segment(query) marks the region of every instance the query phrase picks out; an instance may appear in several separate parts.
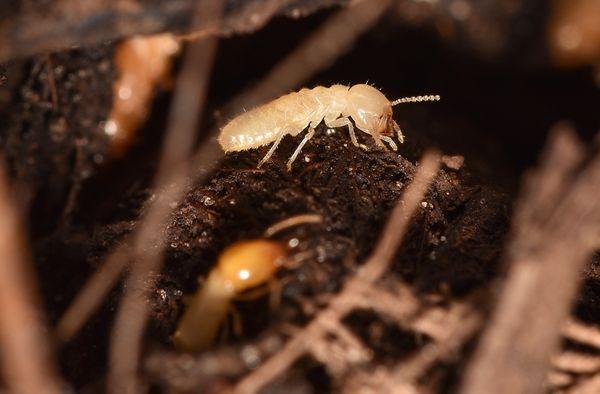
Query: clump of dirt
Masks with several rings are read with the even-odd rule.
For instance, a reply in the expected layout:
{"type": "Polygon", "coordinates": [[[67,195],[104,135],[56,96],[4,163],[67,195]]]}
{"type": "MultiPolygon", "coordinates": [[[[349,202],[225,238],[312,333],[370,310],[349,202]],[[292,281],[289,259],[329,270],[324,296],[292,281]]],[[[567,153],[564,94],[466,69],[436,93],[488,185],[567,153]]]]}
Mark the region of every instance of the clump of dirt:
{"type": "MultiPolygon", "coordinates": [[[[289,245],[291,257],[302,261],[293,268],[279,273],[283,287],[280,305],[275,311],[270,311],[264,299],[253,302],[238,303],[236,307],[242,318],[244,333],[233,342],[246,341],[268,330],[272,333],[285,324],[304,325],[313,316],[306,310],[319,304],[317,300],[337,292],[349,275],[353,273],[370,252],[390,211],[411,179],[415,169],[413,163],[400,154],[371,145],[368,151],[353,146],[343,130],[332,132],[321,126],[300,155],[290,173],[284,164],[298,142],[287,136],[272,160],[259,170],[255,167],[266,149],[228,155],[221,167],[205,185],[192,187],[183,202],[176,210],[166,232],[167,258],[153,302],[153,326],[156,339],[168,345],[183,306],[183,297],[196,289],[200,279],[213,267],[218,253],[226,246],[238,240],[260,237],[269,225],[294,215],[309,213],[322,215],[323,222],[290,228],[275,237],[289,245]]],[[[446,169],[441,172],[422,204],[393,266],[393,277],[411,282],[423,294],[441,294],[445,297],[457,297],[485,284],[498,272],[498,262],[508,222],[508,197],[491,187],[474,182],[465,167],[457,171],[446,169]]],[[[391,355],[385,352],[397,345],[406,350],[413,340],[396,332],[365,342],[385,359],[406,352],[392,351],[391,355]]],[[[347,321],[349,326],[359,331],[373,323],[373,317],[358,314],[347,321]]]]}
{"type": "MultiPolygon", "coordinates": [[[[207,185],[193,189],[177,209],[167,232],[167,257],[166,274],[180,284],[181,290],[187,292],[196,286],[196,278],[211,267],[219,250],[236,240],[259,237],[270,224],[297,214],[316,213],[323,217],[323,225],[309,225],[288,231],[284,239],[297,238],[300,242],[294,252],[316,251],[313,259],[319,262],[318,270],[343,273],[353,268],[370,252],[390,210],[411,178],[415,165],[402,156],[403,146],[398,153],[373,147],[368,151],[353,147],[342,129],[331,133],[320,127],[316,135],[308,144],[290,172],[286,171],[285,160],[298,141],[286,137],[273,160],[260,169],[254,168],[265,149],[228,155],[226,160],[207,185]]],[[[492,263],[498,256],[506,228],[508,210],[506,196],[490,187],[472,183],[466,168],[458,171],[442,171],[421,210],[409,235],[397,268],[403,276],[417,282],[423,290],[433,290],[445,283],[458,293],[487,278],[494,271],[492,263]]],[[[315,293],[336,290],[326,278],[321,285],[313,280],[307,282],[315,293]]]]}

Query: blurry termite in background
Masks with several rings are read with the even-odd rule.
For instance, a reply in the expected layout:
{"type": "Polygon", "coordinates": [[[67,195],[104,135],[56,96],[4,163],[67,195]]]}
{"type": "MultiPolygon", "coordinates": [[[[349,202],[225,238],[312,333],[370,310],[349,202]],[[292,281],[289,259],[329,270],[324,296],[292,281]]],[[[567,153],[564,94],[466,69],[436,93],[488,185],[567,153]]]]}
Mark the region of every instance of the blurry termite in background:
{"type": "Polygon", "coordinates": [[[334,85],[328,88],[321,86],[310,89],[305,88],[297,92],[290,93],[263,105],[239,115],[222,128],[219,138],[219,142],[225,152],[247,150],[275,142],[258,165],[258,168],[269,159],[285,135],[295,136],[308,127],[308,131],[288,161],[288,171],[303,147],[312,137],[318,124],[323,121],[328,128],[347,126],[353,145],[359,146],[350,117],[358,129],[370,135],[378,146],[383,146],[382,140],[388,143],[394,151],[397,147],[390,135],[396,131],[399,142],[403,143],[403,135],[399,127],[392,117],[392,106],[402,103],[430,101],[436,101],[441,98],[437,95],[432,95],[402,98],[391,102],[377,88],[364,84],[358,84],[351,87],[340,85],[334,85]]]}
{"type": "MultiPolygon", "coordinates": [[[[273,282],[275,273],[286,261],[287,251],[283,244],[277,241],[262,238],[258,239],[236,242],[228,247],[220,254],[216,265],[187,305],[173,338],[176,347],[181,351],[196,352],[204,350],[214,342],[224,319],[231,310],[230,306],[232,301],[241,298],[243,294],[246,299],[256,298],[265,294],[265,285],[273,282]]],[[[292,217],[277,223],[265,230],[265,236],[269,237],[285,229],[302,224],[313,223],[320,223],[322,219],[319,215],[307,214],[292,217]]]]}
{"type": "Polygon", "coordinates": [[[113,88],[113,103],[111,111],[103,129],[110,139],[110,154],[117,157],[126,152],[134,140],[137,129],[145,122],[158,84],[165,82],[171,70],[172,59],[180,49],[180,45],[175,36],[171,34],[161,34],[145,37],[135,37],[122,41],[117,47],[115,54],[115,60],[118,76],[113,88]]]}

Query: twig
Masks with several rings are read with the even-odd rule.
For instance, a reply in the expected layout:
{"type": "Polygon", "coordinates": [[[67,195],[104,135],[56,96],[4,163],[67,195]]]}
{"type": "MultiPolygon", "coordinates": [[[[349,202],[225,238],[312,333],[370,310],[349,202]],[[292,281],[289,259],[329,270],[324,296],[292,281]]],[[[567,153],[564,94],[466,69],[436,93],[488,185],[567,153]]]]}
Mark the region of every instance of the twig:
{"type": "Polygon", "coordinates": [[[341,392],[346,393],[375,394],[410,394],[429,393],[427,391],[422,390],[415,385],[403,382],[397,382],[389,372],[387,367],[380,366],[372,370],[360,370],[351,374],[345,381],[341,392]]]}
{"type": "Polygon", "coordinates": [[[463,392],[467,394],[485,393],[535,393],[543,390],[543,383],[549,367],[550,356],[557,348],[561,326],[567,317],[572,300],[577,290],[581,271],[594,249],[600,223],[600,156],[595,157],[578,176],[573,176],[574,169],[582,162],[581,148],[573,132],[564,126],[554,131],[548,152],[538,171],[527,184],[513,224],[513,238],[509,247],[510,271],[497,307],[466,374],[463,392]]]}
{"type": "Polygon", "coordinates": [[[480,327],[482,320],[480,315],[467,303],[454,303],[448,309],[443,311],[435,307],[425,311],[423,315],[412,322],[404,321],[401,326],[407,326],[414,331],[421,322],[423,317],[434,315],[435,323],[430,324],[439,326],[434,330],[438,335],[433,338],[433,342],[425,345],[414,355],[398,363],[396,367],[390,368],[380,366],[373,369],[365,369],[354,371],[345,384],[346,392],[385,393],[385,394],[430,392],[418,388],[419,380],[435,363],[447,361],[467,342],[480,327]]]}
{"type": "Polygon", "coordinates": [[[239,382],[235,389],[236,393],[255,393],[274,378],[290,367],[291,364],[307,351],[309,344],[320,338],[327,326],[327,322],[340,321],[354,306],[347,300],[355,298],[354,294],[365,286],[378,280],[388,267],[407,230],[411,218],[424,197],[427,190],[437,173],[439,168],[439,153],[428,152],[423,157],[413,180],[392,212],[390,218],[374,251],[357,273],[346,284],[340,293],[334,297],[327,308],[322,311],[304,328],[287,342],[284,348],[239,382]]]}
{"type": "Polygon", "coordinates": [[[596,394],[600,392],[600,372],[591,378],[580,383],[573,387],[567,391],[570,394],[596,394]]]}
{"type": "Polygon", "coordinates": [[[233,24],[231,19],[223,21],[220,28],[220,32],[215,32],[215,28],[210,26],[200,26],[192,31],[178,36],[181,40],[194,40],[199,39],[211,34],[219,33],[225,35],[229,35],[233,33],[250,33],[259,30],[279,12],[285,7],[293,2],[293,0],[264,0],[260,2],[247,2],[243,14],[248,17],[242,18],[236,17],[233,24]]]}
{"type": "Polygon", "coordinates": [[[572,385],[575,379],[571,374],[563,372],[553,370],[548,373],[547,378],[547,385],[548,389],[553,390],[571,385],[572,385]]]}
{"type": "Polygon", "coordinates": [[[47,55],[47,74],[48,82],[52,104],[55,110],[58,106],[58,95],[54,73],[54,68],[51,55],[47,55]]]}
{"type": "Polygon", "coordinates": [[[196,1],[190,0],[146,1],[133,4],[130,0],[96,1],[90,0],[83,2],[79,0],[55,0],[54,4],[44,7],[42,12],[32,9],[21,9],[19,14],[8,16],[0,21],[0,62],[41,53],[61,50],[76,46],[88,46],[129,36],[154,34],[168,31],[176,33],[202,32],[207,35],[218,33],[224,35],[252,32],[260,28],[273,17],[280,14],[305,15],[318,9],[344,3],[348,0],[324,0],[319,4],[311,1],[312,7],[293,3],[289,0],[246,0],[234,3],[235,7],[230,7],[220,27],[213,21],[203,21],[201,25],[189,23],[196,1]]]}
{"type": "Polygon", "coordinates": [[[368,285],[352,294],[353,298],[347,296],[346,300],[353,308],[370,309],[382,315],[392,319],[398,326],[404,328],[412,317],[418,313],[421,307],[421,303],[410,287],[400,282],[395,285],[394,291],[389,291],[379,287],[375,287],[368,285]],[[372,301],[377,299],[377,303],[372,301]]]}
{"type": "Polygon", "coordinates": [[[454,322],[454,317],[460,313],[463,313],[461,309],[465,309],[465,306],[458,303],[451,306],[451,308],[434,306],[425,310],[416,318],[410,323],[410,329],[416,333],[426,335],[433,340],[437,342],[442,342],[447,339],[450,325],[454,322]]]}
{"type": "Polygon", "coordinates": [[[481,326],[482,320],[481,316],[468,305],[463,303],[456,303],[450,307],[443,319],[444,321],[443,326],[446,330],[443,335],[435,339],[433,343],[428,344],[415,355],[395,368],[393,374],[395,383],[416,383],[417,379],[423,375],[435,362],[443,361],[452,355],[466,343],[481,326]]]}
{"type": "Polygon", "coordinates": [[[600,372],[600,356],[580,353],[571,351],[566,351],[557,355],[552,358],[552,364],[554,368],[563,371],[580,374],[600,372]]]}
{"type": "Polygon", "coordinates": [[[596,327],[590,325],[586,325],[578,321],[570,320],[563,327],[563,335],[570,340],[584,344],[595,348],[600,349],[600,329],[596,327]]]}
{"type": "Polygon", "coordinates": [[[307,344],[307,351],[311,353],[317,360],[327,366],[328,371],[334,376],[341,375],[347,368],[349,364],[369,362],[372,358],[372,351],[367,347],[349,330],[336,320],[323,325],[323,332],[330,334],[327,340],[315,340],[307,344]]]}
{"type": "Polygon", "coordinates": [[[102,265],[92,276],[77,295],[74,300],[60,318],[55,329],[55,335],[60,342],[66,342],[70,340],[83,325],[90,315],[100,304],[109,291],[118,280],[130,256],[130,246],[128,242],[122,242],[116,249],[111,252],[102,265]]]}
{"type": "Polygon", "coordinates": [[[53,363],[48,339],[45,334],[45,329],[40,319],[41,309],[36,295],[37,291],[34,281],[21,225],[17,216],[17,210],[11,202],[4,168],[0,166],[0,319],[0,354],[4,375],[4,381],[12,393],[61,393],[60,384],[53,363]]]}
{"type": "Polygon", "coordinates": [[[203,384],[216,376],[238,376],[247,370],[247,365],[237,350],[228,348],[213,352],[205,352],[195,359],[193,355],[170,352],[158,352],[150,353],[145,359],[145,371],[155,380],[169,388],[164,392],[183,393],[199,392],[203,384]]]}
{"type": "MultiPolygon", "coordinates": [[[[147,213],[135,235],[133,246],[132,266],[123,298],[113,327],[109,355],[109,387],[113,393],[136,393],[139,389],[137,378],[139,358],[141,353],[142,338],[147,319],[148,296],[153,286],[152,274],[161,271],[163,243],[160,229],[164,228],[170,209],[171,201],[179,201],[185,189],[188,159],[192,149],[197,124],[204,105],[204,101],[217,43],[217,38],[211,37],[191,45],[186,54],[182,70],[178,79],[166,136],[156,181],[158,198],[152,201],[147,213]]],[[[212,21],[219,19],[223,9],[223,1],[200,1],[196,14],[195,23],[199,24],[208,19],[212,21]]]]}

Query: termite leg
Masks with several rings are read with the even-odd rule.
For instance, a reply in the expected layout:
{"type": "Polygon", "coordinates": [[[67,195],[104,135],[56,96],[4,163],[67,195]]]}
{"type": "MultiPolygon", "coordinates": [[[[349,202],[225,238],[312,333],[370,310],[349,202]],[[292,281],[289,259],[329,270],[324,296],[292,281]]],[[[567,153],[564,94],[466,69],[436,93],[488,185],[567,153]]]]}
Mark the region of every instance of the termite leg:
{"type": "Polygon", "coordinates": [[[282,287],[283,287],[280,283],[275,280],[271,280],[268,284],[270,292],[269,295],[269,306],[272,311],[278,309],[281,301],[282,291],[282,287]]]}
{"type": "Polygon", "coordinates": [[[394,121],[392,121],[392,125],[394,130],[397,134],[397,137],[400,143],[404,143],[404,136],[398,124],[394,121]]]}
{"type": "Polygon", "coordinates": [[[393,151],[397,151],[397,146],[393,140],[393,139],[388,136],[380,136],[381,139],[385,141],[389,144],[393,151]]]}
{"type": "Polygon", "coordinates": [[[256,168],[260,168],[267,160],[269,160],[280,143],[283,138],[286,134],[285,130],[282,130],[276,140],[271,147],[267,153],[259,163],[256,168]]]}
{"type": "MultiPolygon", "coordinates": [[[[265,295],[269,294],[269,307],[272,311],[279,307],[282,293],[282,286],[276,279],[271,279],[266,285],[249,291],[241,295],[236,296],[236,300],[241,301],[250,301],[255,300],[265,295]]],[[[235,308],[236,307],[231,307],[232,324],[234,333],[239,337],[242,333],[241,317],[235,308]]]]}
{"type": "Polygon", "coordinates": [[[365,150],[367,148],[363,145],[358,143],[353,124],[348,117],[341,117],[331,121],[327,119],[324,120],[327,127],[332,128],[347,126],[349,130],[349,134],[352,142],[356,147],[361,147],[365,150]]]}
{"type": "Polygon", "coordinates": [[[296,253],[293,257],[289,258],[285,261],[284,266],[286,270],[295,270],[301,266],[307,261],[316,257],[316,252],[312,251],[306,251],[302,252],[296,253]]]}
{"type": "Polygon", "coordinates": [[[230,309],[230,312],[232,320],[231,322],[232,326],[232,330],[234,334],[238,338],[242,336],[243,332],[242,319],[239,312],[238,312],[236,308],[232,306],[230,309]]]}
{"type": "Polygon", "coordinates": [[[314,128],[313,128],[312,124],[311,124],[307,133],[294,152],[290,158],[287,163],[287,167],[288,171],[291,171],[291,168],[292,164],[295,160],[299,154],[304,145],[312,138],[315,132],[314,128]]]}
{"type": "Polygon", "coordinates": [[[255,300],[269,293],[269,288],[266,286],[261,286],[256,288],[246,291],[241,294],[236,295],[235,299],[238,301],[250,301],[255,300]]]}

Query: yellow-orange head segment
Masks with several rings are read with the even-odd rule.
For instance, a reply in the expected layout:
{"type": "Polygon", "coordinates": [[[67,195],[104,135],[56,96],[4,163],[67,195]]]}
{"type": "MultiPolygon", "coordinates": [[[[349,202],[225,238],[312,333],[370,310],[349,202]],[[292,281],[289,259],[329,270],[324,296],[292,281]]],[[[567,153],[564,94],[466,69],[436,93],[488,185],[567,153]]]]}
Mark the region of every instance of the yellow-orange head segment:
{"type": "Polygon", "coordinates": [[[236,293],[261,285],[268,281],[279,267],[286,255],[285,248],[280,243],[264,239],[244,241],[237,242],[226,248],[219,257],[217,269],[222,278],[231,286],[233,291],[236,293]]]}

